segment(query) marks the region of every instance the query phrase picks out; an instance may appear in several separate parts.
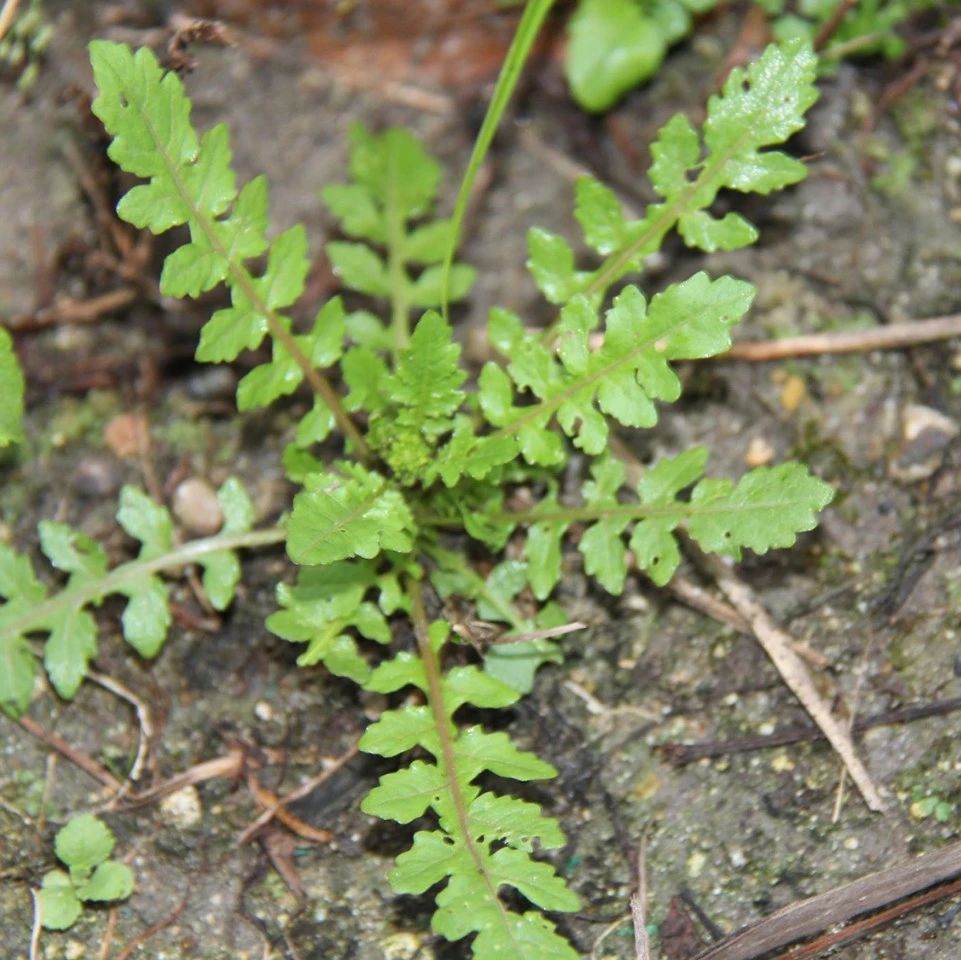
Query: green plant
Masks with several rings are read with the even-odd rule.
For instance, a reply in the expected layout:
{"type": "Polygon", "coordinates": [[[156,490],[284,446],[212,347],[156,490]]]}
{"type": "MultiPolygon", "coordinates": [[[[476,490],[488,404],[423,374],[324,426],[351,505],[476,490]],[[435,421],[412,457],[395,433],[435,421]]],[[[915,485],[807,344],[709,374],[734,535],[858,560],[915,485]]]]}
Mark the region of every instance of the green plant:
{"type": "MultiPolygon", "coordinates": [[[[910,17],[933,6],[935,0],[862,0],[849,6],[832,35],[829,44],[821,53],[824,68],[828,70],[843,57],[855,55],[879,55],[893,59],[904,52],[906,44],[896,31],[898,26],[910,17]]],[[[772,18],[771,29],[775,38],[803,37],[813,41],[823,26],[829,22],[838,8],[838,0],[800,0],[793,4],[785,0],[754,0],[772,18]]]]}
{"type": "Polygon", "coordinates": [[[932,817],[939,823],[948,823],[955,814],[955,806],[930,788],[919,783],[911,787],[909,812],[914,819],[921,820],[932,817]]]}
{"type": "Polygon", "coordinates": [[[60,696],[74,697],[97,650],[97,626],[89,609],[111,594],[128,599],[121,620],[124,637],[144,657],[156,656],[164,642],[171,620],[167,588],[157,574],[196,564],[202,566],[204,588],[213,606],[222,611],[230,604],[241,572],[236,549],[281,542],[284,534],[278,530],[250,531],[254,511],[242,486],[230,478],[217,493],[225,519],[222,531],[215,536],[177,546],[173,542],[173,523],[168,511],[134,486],[122,489],[117,519],[122,528],[142,545],[137,558],[109,570],[104,548],[85,535],[60,522],[43,520],[39,528],[41,550],[53,566],[69,576],[64,588],[51,594],[37,577],[30,559],[0,543],[0,597],[7,599],[0,609],[0,710],[16,716],[28,706],[34,686],[35,660],[27,636],[46,633],[43,658],[47,675],[60,696]]]}
{"type": "MultiPolygon", "coordinates": [[[[493,310],[487,328],[493,358],[476,375],[463,367],[451,326],[432,306],[446,306],[444,277],[459,230],[447,221],[429,221],[440,170],[409,134],[353,130],[349,183],[326,188],[323,197],[352,241],[328,245],[330,259],[345,286],[389,305],[389,320],[330,299],[301,333],[290,311],[305,289],[309,263],[305,230],[298,226],[267,240],[267,183],[261,176],[237,189],[225,126],[197,136],[181,81],[163,72],[150,52],[99,41],[90,46],[98,94],[92,107],[113,139],[108,153],[119,166],[144,180],[119,201],[120,217],[158,233],[185,224],[190,238],[166,258],[159,285],[165,296],[196,296],[224,283],[232,304],[214,313],[201,332],[197,358],[225,363],[269,340],[272,356],[239,381],[239,409],[263,407],[306,384],[314,396],[284,456],[289,477],[301,487],[281,528],[251,532],[249,505],[236,487],[223,499],[229,527],[215,537],[171,547],[167,515],[139,494],[136,524],[121,503],[121,524],[144,544],[140,558],[109,572],[96,544],[58,524],[41,530],[42,550],[71,577],[64,591],[45,600],[25,558],[0,552],[0,654],[21,680],[3,699],[10,713],[24,709],[33,683],[27,634],[48,632],[47,648],[75,650],[67,683],[47,666],[60,693],[71,695],[92,652],[92,623],[82,608],[113,592],[162,614],[165,593],[156,573],[197,561],[207,567],[208,588],[226,606],[238,574],[232,550],[283,541],[299,576],[278,588],[279,609],[267,619],[273,633],[305,647],[299,658],[385,695],[413,688],[412,701],[385,711],[362,737],[361,748],[386,757],[420,754],[382,779],[361,805],[369,813],[405,824],[431,814],[436,827],[418,831],[389,878],[399,892],[420,893],[444,881],[433,928],[450,940],[472,935],[475,957],[570,958],[576,954],[541,911],[574,910],[578,899],[536,852],[562,846],[561,828],[534,805],[488,787],[486,774],[520,781],[551,778],[554,768],[498,734],[463,720],[460,708],[506,709],[531,687],[537,666],[560,655],[546,635],[565,618],[549,598],[561,575],[562,544],[574,527],[586,571],[612,594],[623,589],[631,549],[636,566],[662,585],[679,565],[678,530],[707,550],[734,557],[792,544],[830,500],[832,490],[797,463],[757,469],[736,481],[704,477],[708,451],[698,447],[654,464],[628,492],[622,465],[607,452],[610,425],[652,427],[659,402],[673,402],[681,390],[672,362],[720,354],[730,345],[729,330],[750,307],[754,290],[744,281],[699,273],[648,298],[633,284],[613,290],[675,228],[690,247],[728,250],[754,242],[757,230],[736,213],[715,218],[709,211],[720,189],[767,193],[803,179],[804,164],[771,148],[797,131],[814,98],[815,57],[800,40],[771,48],[750,69],[734,71],[698,131],[681,115],[664,125],[653,147],[652,183],[659,197],[636,222],[625,219],[611,191],[593,179],[578,182],[575,214],[600,263],[580,270],[567,241],[539,229],[529,233],[529,272],[559,315],[547,331],[531,331],[510,310],[493,310]],[[437,614],[437,598],[460,597],[522,640],[496,645],[478,661],[437,614]],[[590,469],[578,503],[561,480],[573,446],[582,450],[590,469]],[[525,589],[546,606],[526,616],[513,601],[525,589]],[[485,576],[469,561],[469,541],[492,559],[485,576]],[[339,444],[340,457],[325,463],[316,453],[318,443],[339,444]],[[531,502],[520,506],[511,495],[523,487],[531,502]],[[427,309],[412,327],[410,311],[427,309]]],[[[132,615],[126,636],[145,656],[157,653],[165,629],[139,635],[132,615]]],[[[473,273],[457,264],[448,271],[452,295],[466,295],[473,273]]]]}
{"type": "MultiPolygon", "coordinates": [[[[580,0],[568,24],[569,40],[565,60],[565,70],[571,93],[580,106],[589,111],[604,111],[613,106],[625,93],[654,76],[669,49],[689,34],[695,16],[715,8],[718,0],[580,0]]],[[[896,31],[898,26],[911,16],[934,5],[934,0],[864,0],[850,4],[831,35],[831,42],[821,53],[821,69],[829,73],[843,57],[879,54],[891,59],[902,54],[906,44],[896,31]]],[[[838,10],[839,0],[754,0],[770,18],[771,33],[778,41],[801,37],[813,43],[838,10]]]]}
{"type": "Polygon", "coordinates": [[[580,0],[568,24],[569,41],[565,61],[565,71],[572,95],[582,108],[592,111],[607,110],[627,92],[654,75],[660,66],[669,48],[690,33],[692,16],[714,8],[718,0],[580,0]]]}
{"type": "Polygon", "coordinates": [[[87,813],[73,818],[56,834],[55,851],[58,858],[69,870],[52,870],[44,875],[39,896],[41,922],[44,929],[65,930],[74,925],[82,910],[83,903],[120,901],[130,896],[134,888],[134,875],[128,865],[109,859],[116,841],[108,827],[98,818],[87,813]]]}

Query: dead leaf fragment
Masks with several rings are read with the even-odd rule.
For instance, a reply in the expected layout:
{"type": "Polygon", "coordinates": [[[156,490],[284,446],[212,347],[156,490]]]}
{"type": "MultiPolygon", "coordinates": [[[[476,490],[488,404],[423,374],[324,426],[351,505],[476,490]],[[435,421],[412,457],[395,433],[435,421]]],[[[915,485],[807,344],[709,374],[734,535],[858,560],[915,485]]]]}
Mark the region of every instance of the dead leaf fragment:
{"type": "Polygon", "coordinates": [[[115,416],[109,421],[104,430],[103,439],[108,448],[120,459],[128,459],[137,455],[148,446],[148,424],[146,419],[142,414],[123,413],[115,416]]]}

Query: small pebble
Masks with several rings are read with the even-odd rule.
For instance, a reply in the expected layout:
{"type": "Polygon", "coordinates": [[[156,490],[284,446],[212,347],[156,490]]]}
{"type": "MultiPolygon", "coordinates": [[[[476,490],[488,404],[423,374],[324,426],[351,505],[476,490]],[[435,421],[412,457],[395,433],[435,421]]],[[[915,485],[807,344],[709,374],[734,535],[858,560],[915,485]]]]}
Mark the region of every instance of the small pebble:
{"type": "Polygon", "coordinates": [[[771,761],[771,768],[776,772],[789,772],[795,770],[795,764],[788,754],[781,752],[773,757],[771,761]]]}
{"type": "Polygon", "coordinates": [[[915,482],[930,478],[941,465],[945,448],[960,432],[957,422],[934,408],[916,404],[905,406],[901,420],[901,436],[897,454],[889,469],[892,477],[903,482],[915,482]]]}
{"type": "Polygon", "coordinates": [[[192,477],[180,482],[173,495],[172,510],[179,523],[188,532],[197,536],[210,536],[219,531],[223,523],[223,512],[214,489],[207,481],[199,477],[192,477]]]}
{"type": "Polygon", "coordinates": [[[191,374],[186,384],[187,393],[194,399],[206,401],[224,399],[232,397],[236,388],[237,378],[232,369],[221,364],[216,366],[200,368],[191,374]]]}
{"type": "Polygon", "coordinates": [[[750,441],[744,458],[747,466],[753,468],[769,464],[773,460],[775,451],[771,443],[765,437],[753,437],[750,441]]]}
{"type": "Polygon", "coordinates": [[[401,932],[387,936],[381,943],[385,960],[422,960],[426,957],[425,949],[430,950],[424,943],[423,939],[420,935],[410,932],[401,932]]]}
{"type": "Polygon", "coordinates": [[[164,798],[160,804],[160,809],[165,818],[174,826],[182,830],[188,829],[199,823],[202,818],[202,807],[199,792],[195,786],[189,785],[164,798]]]}
{"type": "Polygon", "coordinates": [[[77,464],[73,479],[73,488],[78,495],[85,498],[96,498],[110,496],[116,493],[120,486],[121,478],[115,461],[106,455],[91,454],[83,457],[77,464]]]}

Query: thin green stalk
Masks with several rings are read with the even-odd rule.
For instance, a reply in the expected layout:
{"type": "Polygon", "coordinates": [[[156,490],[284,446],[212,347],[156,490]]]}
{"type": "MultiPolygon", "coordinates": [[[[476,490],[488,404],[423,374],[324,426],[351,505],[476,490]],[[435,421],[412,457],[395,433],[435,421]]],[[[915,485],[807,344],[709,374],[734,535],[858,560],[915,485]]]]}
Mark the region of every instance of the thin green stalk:
{"type": "MultiPolygon", "coordinates": [[[[716,508],[709,504],[691,504],[680,501],[664,506],[656,506],[633,503],[604,506],[591,506],[563,508],[552,510],[502,511],[484,515],[489,521],[500,524],[525,525],[541,522],[588,523],[609,519],[642,520],[668,518],[678,518],[681,522],[688,517],[695,515],[699,517],[731,512],[732,508],[729,501],[716,508]]],[[[463,520],[432,514],[417,513],[416,522],[423,527],[438,529],[459,530],[464,528],[463,520]]],[[[780,502],[775,504],[758,501],[752,501],[744,506],[745,511],[764,510],[784,505],[780,502]]]]}
{"type": "Polygon", "coordinates": [[[486,156],[541,26],[555,0],[529,0],[526,6],[501,69],[492,97],[473,147],[464,177],[461,183],[452,218],[449,244],[443,264],[441,312],[445,320],[449,320],[449,289],[450,273],[456,251],[460,241],[464,217],[476,177],[486,156]]]}
{"type": "Polygon", "coordinates": [[[269,546],[284,542],[287,534],[285,529],[277,527],[225,535],[217,535],[188,542],[150,560],[133,560],[116,567],[102,578],[63,590],[16,617],[0,624],[0,638],[22,636],[38,629],[44,629],[46,624],[61,614],[97,602],[108,595],[120,592],[124,586],[149,575],[190,565],[211,554],[222,551],[269,546]]]}

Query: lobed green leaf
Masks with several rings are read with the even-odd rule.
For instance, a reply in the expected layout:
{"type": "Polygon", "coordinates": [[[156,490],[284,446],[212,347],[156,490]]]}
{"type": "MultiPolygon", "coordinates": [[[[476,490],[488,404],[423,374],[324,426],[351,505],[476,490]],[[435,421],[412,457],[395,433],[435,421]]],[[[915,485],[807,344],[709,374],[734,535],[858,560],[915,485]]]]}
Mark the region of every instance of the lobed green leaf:
{"type": "Polygon", "coordinates": [[[382,476],[357,465],[340,464],[341,475],[330,472],[308,476],[304,491],[297,495],[288,522],[287,552],[293,561],[299,565],[326,564],[356,556],[371,559],[384,550],[407,552],[412,548],[414,527],[413,517],[401,494],[392,488],[382,476]]]}

